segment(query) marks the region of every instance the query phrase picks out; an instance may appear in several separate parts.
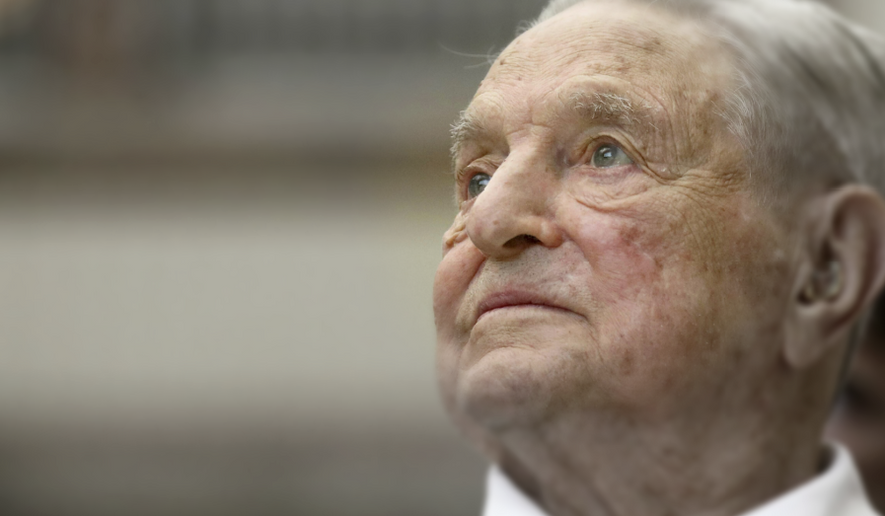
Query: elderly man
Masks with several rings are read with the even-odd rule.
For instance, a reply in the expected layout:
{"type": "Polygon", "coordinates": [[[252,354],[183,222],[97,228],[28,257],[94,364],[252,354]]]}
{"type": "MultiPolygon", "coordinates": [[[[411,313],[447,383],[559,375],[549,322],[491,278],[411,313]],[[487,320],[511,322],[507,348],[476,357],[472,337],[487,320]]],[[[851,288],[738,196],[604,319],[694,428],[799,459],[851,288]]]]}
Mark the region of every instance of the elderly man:
{"type": "Polygon", "coordinates": [[[817,4],[793,0],[651,1],[556,0],[498,58],[453,132],[459,214],[447,235],[434,289],[440,383],[446,407],[459,427],[492,461],[485,515],[764,516],[872,516],[848,451],[821,445],[821,433],[861,320],[885,280],[885,205],[876,191],[885,175],[885,80],[882,43],[817,4]]]}

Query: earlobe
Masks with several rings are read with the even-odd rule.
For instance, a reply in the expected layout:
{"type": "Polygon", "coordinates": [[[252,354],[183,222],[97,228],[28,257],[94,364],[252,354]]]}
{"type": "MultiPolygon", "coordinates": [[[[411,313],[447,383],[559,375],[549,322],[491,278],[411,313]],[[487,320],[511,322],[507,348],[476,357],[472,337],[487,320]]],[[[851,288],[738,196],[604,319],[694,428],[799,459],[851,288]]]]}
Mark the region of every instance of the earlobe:
{"type": "Polygon", "coordinates": [[[875,300],[885,281],[885,203],[875,191],[865,186],[850,185],[828,193],[817,205],[810,216],[805,238],[807,244],[799,270],[784,352],[788,364],[795,368],[804,368],[815,362],[819,357],[842,344],[864,312],[875,300]]]}

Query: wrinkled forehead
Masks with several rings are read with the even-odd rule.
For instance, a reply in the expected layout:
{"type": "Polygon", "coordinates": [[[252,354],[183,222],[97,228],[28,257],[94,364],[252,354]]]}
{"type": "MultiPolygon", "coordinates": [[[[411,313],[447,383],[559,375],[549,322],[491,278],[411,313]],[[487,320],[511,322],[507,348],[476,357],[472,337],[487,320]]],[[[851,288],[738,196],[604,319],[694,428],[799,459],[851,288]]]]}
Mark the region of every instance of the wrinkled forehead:
{"type": "Polygon", "coordinates": [[[578,5],[538,25],[517,38],[500,56],[479,88],[477,99],[488,93],[516,89],[525,102],[536,104],[544,102],[549,93],[566,81],[579,76],[613,77],[636,94],[656,99],[666,109],[686,107],[707,101],[722,94],[730,85],[733,77],[731,60],[723,48],[697,21],[646,5],[638,5],[627,2],[589,1],[578,5]]]}

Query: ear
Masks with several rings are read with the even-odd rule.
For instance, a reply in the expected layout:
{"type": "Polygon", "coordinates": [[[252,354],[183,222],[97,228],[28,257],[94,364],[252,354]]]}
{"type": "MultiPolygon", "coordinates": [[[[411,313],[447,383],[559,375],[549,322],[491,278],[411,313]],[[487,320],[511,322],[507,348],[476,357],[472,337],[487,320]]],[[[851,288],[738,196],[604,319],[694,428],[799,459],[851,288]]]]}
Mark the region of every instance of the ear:
{"type": "Polygon", "coordinates": [[[802,228],[804,245],[800,255],[784,352],[787,363],[797,369],[808,367],[824,354],[845,342],[852,328],[866,309],[872,305],[885,281],[885,203],[873,189],[859,185],[848,185],[828,193],[810,203],[805,218],[808,223],[802,228]]]}

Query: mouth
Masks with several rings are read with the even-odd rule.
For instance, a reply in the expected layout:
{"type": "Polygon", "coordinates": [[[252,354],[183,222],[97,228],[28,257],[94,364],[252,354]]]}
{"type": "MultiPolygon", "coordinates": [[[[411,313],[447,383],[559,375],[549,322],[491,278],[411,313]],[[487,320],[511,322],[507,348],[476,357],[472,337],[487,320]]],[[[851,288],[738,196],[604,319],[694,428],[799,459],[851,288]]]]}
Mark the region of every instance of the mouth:
{"type": "Polygon", "coordinates": [[[486,315],[496,311],[512,308],[537,308],[575,313],[549,298],[540,294],[526,291],[516,290],[510,290],[495,293],[485,297],[478,305],[475,318],[477,322],[486,315]]]}

